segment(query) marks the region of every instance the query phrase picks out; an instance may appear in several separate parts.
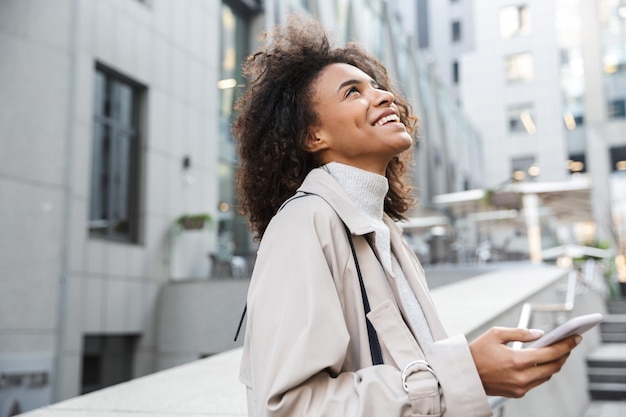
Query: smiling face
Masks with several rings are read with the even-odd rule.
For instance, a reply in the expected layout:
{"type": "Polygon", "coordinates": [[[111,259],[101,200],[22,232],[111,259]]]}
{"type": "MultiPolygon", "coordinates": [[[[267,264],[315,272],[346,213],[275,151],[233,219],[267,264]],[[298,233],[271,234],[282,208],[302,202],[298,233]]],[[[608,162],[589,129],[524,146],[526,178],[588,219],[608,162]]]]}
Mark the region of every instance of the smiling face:
{"type": "Polygon", "coordinates": [[[400,120],[397,107],[394,103],[394,97],[391,92],[380,89],[372,78],[356,67],[348,64],[336,63],[324,68],[313,82],[312,89],[314,99],[313,108],[318,117],[317,125],[312,127],[307,149],[317,154],[321,163],[339,162],[383,175],[387,165],[393,157],[410,148],[412,139],[405,126],[400,120]]]}

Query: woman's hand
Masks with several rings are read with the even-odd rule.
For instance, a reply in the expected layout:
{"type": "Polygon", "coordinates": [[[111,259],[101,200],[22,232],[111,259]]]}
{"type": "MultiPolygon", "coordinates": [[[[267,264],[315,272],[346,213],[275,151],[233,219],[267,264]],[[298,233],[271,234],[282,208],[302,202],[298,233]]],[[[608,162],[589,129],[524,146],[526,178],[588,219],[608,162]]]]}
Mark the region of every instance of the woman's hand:
{"type": "Polygon", "coordinates": [[[511,328],[493,327],[480,336],[470,344],[470,350],[487,395],[521,398],[531,389],[550,379],[552,375],[560,370],[573,348],[580,343],[582,337],[578,335],[573,336],[543,348],[514,350],[505,344],[516,341],[529,342],[538,339],[543,332],[534,330],[511,328]]]}

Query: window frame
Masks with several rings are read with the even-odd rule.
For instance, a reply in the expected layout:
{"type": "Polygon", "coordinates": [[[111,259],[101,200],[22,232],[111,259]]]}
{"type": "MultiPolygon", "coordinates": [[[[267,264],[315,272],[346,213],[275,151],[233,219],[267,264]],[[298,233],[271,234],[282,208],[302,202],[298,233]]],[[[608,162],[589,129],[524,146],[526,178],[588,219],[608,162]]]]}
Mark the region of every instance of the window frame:
{"type": "Polygon", "coordinates": [[[92,159],[88,227],[90,237],[133,243],[139,243],[140,176],[141,170],[142,114],[147,88],[141,84],[101,63],[97,62],[94,69],[94,98],[92,144],[92,159]],[[126,217],[114,223],[116,208],[123,207],[126,217]],[[130,105],[121,110],[124,93],[130,91],[130,105]],[[99,146],[99,134],[105,130],[106,143],[99,146]],[[99,77],[103,77],[104,84],[101,90],[99,77]],[[126,229],[120,233],[119,226],[124,227],[126,221],[126,229]],[[103,154],[100,150],[105,147],[109,148],[103,154]]]}

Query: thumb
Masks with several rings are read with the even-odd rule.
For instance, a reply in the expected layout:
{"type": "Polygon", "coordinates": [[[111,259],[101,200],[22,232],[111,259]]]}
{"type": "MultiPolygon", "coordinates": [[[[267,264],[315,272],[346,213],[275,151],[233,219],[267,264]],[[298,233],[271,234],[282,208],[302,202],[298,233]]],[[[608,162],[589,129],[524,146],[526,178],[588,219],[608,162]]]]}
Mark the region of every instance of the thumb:
{"type": "Polygon", "coordinates": [[[545,333],[541,330],[535,329],[511,328],[501,328],[500,337],[503,343],[514,342],[518,341],[521,342],[530,342],[535,340],[541,337],[545,333]]]}

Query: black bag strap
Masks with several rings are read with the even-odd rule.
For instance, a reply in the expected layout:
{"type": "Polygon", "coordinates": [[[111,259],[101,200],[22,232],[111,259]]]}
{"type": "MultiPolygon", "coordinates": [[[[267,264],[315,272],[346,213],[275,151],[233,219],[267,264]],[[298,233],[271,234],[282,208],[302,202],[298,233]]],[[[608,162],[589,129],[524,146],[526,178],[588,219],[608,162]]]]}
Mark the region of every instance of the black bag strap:
{"type": "Polygon", "coordinates": [[[236,342],[240,333],[241,328],[247,311],[247,302],[244,306],[239,323],[235,334],[234,341],[236,342]]]}
{"type": "MultiPolygon", "coordinates": [[[[383,364],[382,352],[376,331],[369,319],[366,318],[366,322],[371,356],[373,365],[378,365],[383,364]]],[[[344,226],[355,264],[358,277],[364,308],[365,317],[371,311],[358,260],[351,233],[344,223],[344,226]]],[[[237,341],[247,310],[247,302],[243,310],[235,335],[234,341],[237,341]]]]}
{"type": "MultiPolygon", "coordinates": [[[[367,295],[353,241],[351,232],[344,222],[344,226],[355,264],[359,282],[364,308],[365,317],[371,310],[367,295]]],[[[384,363],[383,361],[381,347],[375,330],[371,322],[366,318],[366,322],[370,349],[373,365],[379,365],[384,363]]],[[[247,302],[244,306],[240,320],[235,334],[234,341],[238,339],[247,310],[247,302]]],[[[283,208],[285,204],[293,199],[310,195],[309,193],[304,193],[286,201],[278,211],[283,208]]]]}
{"type": "MultiPolygon", "coordinates": [[[[377,334],[370,320],[366,317],[366,320],[370,349],[373,365],[379,365],[384,363],[383,361],[381,349],[377,334]]],[[[365,316],[371,311],[359,264],[351,233],[345,224],[344,225],[354,260],[359,281],[362,298],[365,312],[365,316]]]]}

